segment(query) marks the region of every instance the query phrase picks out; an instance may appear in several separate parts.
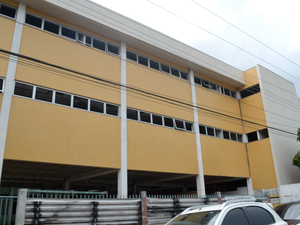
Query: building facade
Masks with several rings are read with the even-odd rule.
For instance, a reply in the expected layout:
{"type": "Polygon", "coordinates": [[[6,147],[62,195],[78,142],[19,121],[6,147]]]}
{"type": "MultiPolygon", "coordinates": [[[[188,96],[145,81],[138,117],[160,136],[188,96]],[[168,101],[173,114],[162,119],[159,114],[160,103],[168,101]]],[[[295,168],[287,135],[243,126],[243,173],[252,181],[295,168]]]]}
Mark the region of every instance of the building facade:
{"type": "Polygon", "coordinates": [[[156,31],[94,3],[87,0],[18,0],[0,0],[0,76],[1,80],[0,147],[2,168],[1,187],[20,187],[46,189],[98,190],[120,195],[137,194],[140,190],[153,194],[196,193],[200,195],[211,194],[220,191],[227,193],[251,194],[255,191],[277,190],[281,185],[300,182],[299,170],[290,163],[297,150],[296,133],[299,123],[299,104],[294,85],[258,64],[247,71],[241,71],[156,31]]]}

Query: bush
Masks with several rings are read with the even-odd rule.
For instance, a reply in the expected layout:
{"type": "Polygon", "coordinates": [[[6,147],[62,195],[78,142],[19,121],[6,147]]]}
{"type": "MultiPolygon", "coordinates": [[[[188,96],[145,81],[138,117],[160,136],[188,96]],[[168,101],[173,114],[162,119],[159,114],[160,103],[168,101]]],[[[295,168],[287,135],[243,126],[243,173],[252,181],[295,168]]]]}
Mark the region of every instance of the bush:
{"type": "Polygon", "coordinates": [[[299,150],[295,156],[294,155],[293,161],[293,165],[299,167],[299,171],[300,169],[300,152],[299,150]]]}

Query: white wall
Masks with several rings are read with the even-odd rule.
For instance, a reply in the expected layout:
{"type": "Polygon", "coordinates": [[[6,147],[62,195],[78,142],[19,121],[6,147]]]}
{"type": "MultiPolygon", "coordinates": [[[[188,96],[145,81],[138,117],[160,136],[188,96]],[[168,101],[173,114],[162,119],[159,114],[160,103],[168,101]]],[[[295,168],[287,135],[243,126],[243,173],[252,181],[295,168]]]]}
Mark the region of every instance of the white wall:
{"type": "MultiPolygon", "coordinates": [[[[294,84],[263,67],[257,64],[258,75],[266,118],[268,126],[296,134],[297,130],[300,126],[300,113],[299,100],[298,100],[294,84]]],[[[300,183],[300,172],[298,167],[292,165],[292,160],[297,151],[300,150],[300,142],[296,142],[296,135],[289,134],[270,129],[268,129],[272,151],[276,175],[278,187],[281,185],[296,183],[300,183]]]]}
{"type": "Polygon", "coordinates": [[[282,204],[285,203],[291,202],[300,201],[300,183],[296,183],[298,184],[282,185],[281,184],[280,190],[281,202],[282,204]]]}

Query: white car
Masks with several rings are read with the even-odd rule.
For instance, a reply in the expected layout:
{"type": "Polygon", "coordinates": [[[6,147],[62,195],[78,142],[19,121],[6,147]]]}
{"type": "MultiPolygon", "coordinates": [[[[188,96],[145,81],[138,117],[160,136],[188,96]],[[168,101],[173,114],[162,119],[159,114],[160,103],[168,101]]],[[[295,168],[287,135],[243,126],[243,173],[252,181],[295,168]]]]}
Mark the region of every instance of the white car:
{"type": "Polygon", "coordinates": [[[214,205],[197,206],[191,207],[187,209],[177,216],[168,222],[166,225],[231,225],[266,225],[270,224],[275,225],[288,225],[288,223],[282,220],[278,215],[273,209],[271,204],[264,203],[260,202],[255,202],[248,199],[246,202],[236,201],[228,201],[222,204],[214,205]]]}

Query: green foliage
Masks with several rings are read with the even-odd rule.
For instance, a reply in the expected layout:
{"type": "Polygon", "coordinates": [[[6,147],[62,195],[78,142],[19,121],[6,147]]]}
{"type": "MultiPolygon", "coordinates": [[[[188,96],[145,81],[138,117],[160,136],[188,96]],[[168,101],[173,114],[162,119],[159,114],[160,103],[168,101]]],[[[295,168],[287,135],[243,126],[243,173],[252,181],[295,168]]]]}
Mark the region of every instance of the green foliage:
{"type": "Polygon", "coordinates": [[[298,128],[297,137],[297,141],[300,141],[300,128],[298,128]]]}
{"type": "MultiPolygon", "coordinates": [[[[299,150],[295,156],[294,155],[293,161],[293,165],[298,167],[300,171],[300,152],[299,150]]],[[[300,141],[300,128],[298,128],[297,135],[297,141],[300,141]]]]}

